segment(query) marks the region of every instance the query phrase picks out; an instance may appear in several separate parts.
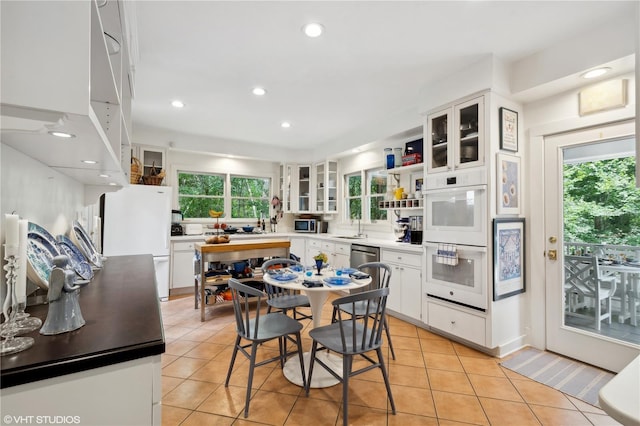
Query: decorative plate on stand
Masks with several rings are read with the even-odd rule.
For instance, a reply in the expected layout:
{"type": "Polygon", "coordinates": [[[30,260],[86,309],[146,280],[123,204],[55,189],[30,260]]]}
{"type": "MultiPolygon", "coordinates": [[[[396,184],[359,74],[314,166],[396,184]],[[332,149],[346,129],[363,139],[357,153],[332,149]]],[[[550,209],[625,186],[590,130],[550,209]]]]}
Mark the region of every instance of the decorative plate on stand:
{"type": "Polygon", "coordinates": [[[76,220],[73,222],[70,234],[72,240],[83,253],[91,264],[96,268],[102,268],[103,264],[103,258],[97,250],[91,239],[85,230],[79,222],[76,220]]]}
{"type": "Polygon", "coordinates": [[[34,223],[28,222],[27,247],[27,275],[29,279],[42,289],[48,290],[49,277],[50,273],[53,268],[53,258],[61,254],[59,250],[54,237],[45,229],[34,223]]]}
{"type": "Polygon", "coordinates": [[[66,254],[69,258],[71,267],[79,277],[85,280],[89,280],[93,278],[93,271],[89,263],[84,255],[68,237],[64,235],[57,235],[57,243],[61,253],[66,254]]]}

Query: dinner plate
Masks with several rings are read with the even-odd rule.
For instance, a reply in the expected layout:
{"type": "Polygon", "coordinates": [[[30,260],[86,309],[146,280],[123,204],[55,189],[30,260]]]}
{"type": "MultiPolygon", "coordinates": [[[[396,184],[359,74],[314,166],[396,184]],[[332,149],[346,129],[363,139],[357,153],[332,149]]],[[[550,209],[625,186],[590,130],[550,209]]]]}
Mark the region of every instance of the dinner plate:
{"type": "Polygon", "coordinates": [[[348,275],[357,272],[357,269],[351,268],[343,268],[339,269],[341,272],[343,274],[348,275]]]}
{"type": "Polygon", "coordinates": [[[89,280],[94,276],[91,266],[84,255],[68,237],[64,235],[59,235],[56,237],[58,246],[61,252],[65,254],[69,257],[71,268],[84,280],[89,280]]]}
{"type": "Polygon", "coordinates": [[[350,283],[351,279],[347,277],[327,277],[322,280],[328,284],[333,285],[345,285],[350,283]]]}
{"type": "Polygon", "coordinates": [[[34,223],[28,222],[27,247],[27,255],[28,263],[27,274],[30,280],[43,289],[47,290],[49,286],[49,279],[50,273],[54,266],[53,261],[54,257],[60,255],[60,252],[53,236],[45,229],[34,223]]]}
{"type": "Polygon", "coordinates": [[[304,271],[304,267],[301,265],[292,265],[288,267],[288,269],[294,272],[300,272],[304,271]]]}
{"type": "Polygon", "coordinates": [[[274,279],[278,281],[290,281],[294,280],[299,276],[296,274],[288,273],[284,273],[282,274],[278,274],[273,276],[273,280],[274,279]]]}
{"type": "Polygon", "coordinates": [[[103,264],[101,255],[98,252],[95,246],[85,230],[79,222],[75,220],[72,225],[71,236],[76,245],[83,253],[90,263],[97,268],[102,268],[103,264]]]}

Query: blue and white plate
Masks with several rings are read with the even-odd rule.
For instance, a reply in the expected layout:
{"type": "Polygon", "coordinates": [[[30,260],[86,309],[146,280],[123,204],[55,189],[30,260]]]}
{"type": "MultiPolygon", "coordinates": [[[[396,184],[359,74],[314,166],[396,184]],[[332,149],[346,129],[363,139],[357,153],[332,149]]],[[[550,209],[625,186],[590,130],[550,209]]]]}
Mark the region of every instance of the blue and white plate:
{"type": "Polygon", "coordinates": [[[357,269],[351,268],[342,268],[338,270],[340,270],[342,274],[347,275],[357,272],[357,269]]]}
{"type": "Polygon", "coordinates": [[[85,230],[79,222],[76,220],[72,223],[71,236],[76,245],[83,253],[92,265],[97,268],[102,268],[103,264],[103,260],[101,255],[98,252],[91,239],[85,230]]]}
{"type": "Polygon", "coordinates": [[[350,283],[351,279],[347,277],[327,277],[323,279],[323,281],[330,285],[345,285],[350,283]]]}
{"type": "Polygon", "coordinates": [[[90,280],[93,276],[93,271],[90,264],[82,253],[69,238],[64,235],[57,235],[57,243],[59,248],[62,253],[67,255],[69,258],[71,268],[84,280],[90,280]]]}
{"type": "Polygon", "coordinates": [[[53,262],[53,258],[61,254],[54,238],[48,231],[35,223],[28,222],[27,247],[27,253],[28,265],[27,274],[30,280],[43,289],[47,290],[49,286],[49,279],[50,273],[54,266],[53,262]]]}
{"type": "Polygon", "coordinates": [[[294,272],[300,272],[304,271],[304,267],[301,265],[291,265],[287,268],[290,270],[294,272]]]}
{"type": "Polygon", "coordinates": [[[272,278],[278,281],[284,281],[282,282],[295,280],[298,276],[297,274],[289,273],[285,273],[283,274],[278,274],[273,276],[272,278]]]}

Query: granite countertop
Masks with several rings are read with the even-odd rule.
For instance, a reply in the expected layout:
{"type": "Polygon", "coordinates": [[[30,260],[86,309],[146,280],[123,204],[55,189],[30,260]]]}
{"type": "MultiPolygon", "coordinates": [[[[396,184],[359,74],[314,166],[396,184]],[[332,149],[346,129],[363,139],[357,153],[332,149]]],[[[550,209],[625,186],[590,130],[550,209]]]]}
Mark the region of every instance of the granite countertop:
{"type": "MultiPolygon", "coordinates": [[[[1,367],[1,389],[106,366],[145,357],[161,354],[165,351],[165,344],[161,314],[156,286],[153,259],[151,255],[110,257],[88,285],[80,290],[79,302],[86,324],[78,330],[52,336],[42,336],[37,330],[25,335],[35,338],[35,344],[25,351],[3,357],[1,367]]],[[[48,310],[48,304],[28,307],[27,312],[45,321],[48,310]]]]}

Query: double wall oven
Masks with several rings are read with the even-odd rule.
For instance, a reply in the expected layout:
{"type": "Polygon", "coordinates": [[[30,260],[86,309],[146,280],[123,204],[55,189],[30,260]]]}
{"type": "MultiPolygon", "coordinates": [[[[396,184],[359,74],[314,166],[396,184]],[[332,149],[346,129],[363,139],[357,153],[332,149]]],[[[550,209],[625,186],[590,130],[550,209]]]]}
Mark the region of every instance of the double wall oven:
{"type": "Polygon", "coordinates": [[[425,195],[426,210],[426,221],[424,231],[424,239],[427,266],[426,291],[428,296],[433,297],[475,309],[485,311],[488,303],[487,276],[488,261],[487,236],[488,195],[486,181],[486,172],[482,170],[460,172],[454,175],[449,174],[428,179],[425,195]]]}

